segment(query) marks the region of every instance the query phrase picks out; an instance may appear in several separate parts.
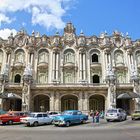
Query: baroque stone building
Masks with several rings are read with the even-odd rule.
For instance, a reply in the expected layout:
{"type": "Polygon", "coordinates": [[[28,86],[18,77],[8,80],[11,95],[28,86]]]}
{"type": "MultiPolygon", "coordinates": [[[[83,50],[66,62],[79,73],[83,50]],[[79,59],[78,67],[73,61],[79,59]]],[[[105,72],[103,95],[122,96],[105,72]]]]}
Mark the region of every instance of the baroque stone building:
{"type": "Polygon", "coordinates": [[[82,31],[79,36],[76,35],[74,26],[70,23],[67,23],[62,36],[60,36],[58,32],[53,36],[49,36],[32,33],[31,37],[23,30],[19,31],[14,37],[11,33],[7,41],[0,38],[0,72],[1,70],[0,78],[0,104],[2,109],[7,110],[11,109],[13,110],[36,111],[61,111],[69,109],[78,109],[84,112],[88,112],[90,110],[105,110],[112,107],[120,107],[125,109],[129,114],[135,109],[140,108],[140,102],[139,98],[140,90],[139,78],[140,72],[140,40],[132,41],[128,34],[124,37],[120,32],[116,31],[110,36],[106,33],[102,33],[99,37],[95,36],[86,37],[82,31]]]}

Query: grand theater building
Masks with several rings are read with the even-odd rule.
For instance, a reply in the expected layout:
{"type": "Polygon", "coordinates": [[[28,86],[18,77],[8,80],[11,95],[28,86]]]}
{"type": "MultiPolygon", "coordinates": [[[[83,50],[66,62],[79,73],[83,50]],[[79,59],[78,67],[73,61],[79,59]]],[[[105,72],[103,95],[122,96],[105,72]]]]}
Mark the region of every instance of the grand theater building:
{"type": "Polygon", "coordinates": [[[125,109],[129,113],[137,109],[140,109],[140,68],[140,40],[132,41],[128,35],[124,36],[119,31],[114,31],[112,35],[108,35],[106,32],[102,33],[98,36],[85,36],[83,32],[78,35],[76,35],[75,29],[72,23],[67,23],[62,36],[58,32],[53,36],[42,35],[32,32],[32,35],[28,35],[24,30],[19,31],[15,36],[11,34],[7,40],[0,38],[0,108],[6,110],[12,109],[12,110],[35,111],[60,111],[76,109],[86,112],[93,110],[105,111],[109,108],[117,107],[125,109]]]}

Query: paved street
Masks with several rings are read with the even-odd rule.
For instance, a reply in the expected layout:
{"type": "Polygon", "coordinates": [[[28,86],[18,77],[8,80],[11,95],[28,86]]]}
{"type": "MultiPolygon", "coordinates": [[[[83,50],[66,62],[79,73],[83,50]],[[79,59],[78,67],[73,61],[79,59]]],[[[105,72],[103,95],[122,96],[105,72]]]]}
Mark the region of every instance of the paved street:
{"type": "Polygon", "coordinates": [[[25,127],[23,124],[19,125],[12,125],[0,126],[0,140],[12,140],[10,139],[17,140],[43,140],[73,140],[71,139],[76,140],[140,140],[140,120],[138,121],[133,121],[129,118],[127,121],[121,122],[111,122],[107,123],[105,120],[101,120],[99,124],[92,124],[90,119],[89,122],[86,124],[80,125],[76,125],[66,128],[68,127],[55,127],[52,125],[46,125],[35,127],[25,127]]]}

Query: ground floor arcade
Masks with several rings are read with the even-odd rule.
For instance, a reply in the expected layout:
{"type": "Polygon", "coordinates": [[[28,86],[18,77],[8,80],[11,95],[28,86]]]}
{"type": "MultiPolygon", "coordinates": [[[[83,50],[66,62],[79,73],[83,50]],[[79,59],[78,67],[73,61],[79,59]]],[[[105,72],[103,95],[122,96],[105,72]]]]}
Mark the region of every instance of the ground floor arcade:
{"type": "MultiPolygon", "coordinates": [[[[77,109],[87,113],[88,112],[91,110],[105,111],[109,106],[110,99],[108,95],[107,90],[101,91],[88,91],[90,92],[82,91],[47,91],[47,92],[43,90],[41,92],[36,90],[32,92],[31,91],[30,102],[30,111],[40,112],[40,111],[44,112],[49,111],[60,111],[77,109]]],[[[15,98],[8,98],[2,99],[2,106],[4,110],[10,110],[8,109],[15,110],[22,110],[22,94],[19,93],[17,97],[16,95],[15,98]]],[[[134,109],[135,111],[135,99],[131,98],[125,99],[117,99],[116,97],[116,103],[117,107],[125,109],[128,113],[131,113],[134,109]]]]}

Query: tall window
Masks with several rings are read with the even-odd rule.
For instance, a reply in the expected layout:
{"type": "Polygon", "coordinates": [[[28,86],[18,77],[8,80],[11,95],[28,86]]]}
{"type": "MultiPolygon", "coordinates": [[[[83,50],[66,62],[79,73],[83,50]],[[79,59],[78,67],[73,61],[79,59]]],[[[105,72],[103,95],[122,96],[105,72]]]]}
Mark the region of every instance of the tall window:
{"type": "Polygon", "coordinates": [[[18,74],[15,75],[14,83],[20,83],[21,81],[21,76],[18,74]]]}
{"type": "Polygon", "coordinates": [[[120,64],[124,64],[123,52],[121,51],[117,51],[115,54],[115,59],[116,65],[120,64]]]}
{"type": "Polygon", "coordinates": [[[39,54],[38,62],[40,63],[44,62],[48,63],[48,53],[45,51],[41,52],[39,54]]]}
{"type": "Polygon", "coordinates": [[[98,62],[98,55],[97,54],[93,54],[92,56],[92,60],[93,64],[94,62],[98,62]]]}
{"type": "Polygon", "coordinates": [[[93,78],[93,83],[100,83],[100,80],[98,75],[94,75],[93,78]]]}
{"type": "Polygon", "coordinates": [[[3,57],[3,53],[4,52],[0,51],[0,63],[2,63],[3,57]]]}
{"type": "Polygon", "coordinates": [[[66,50],[64,53],[64,63],[74,63],[75,61],[75,55],[73,50],[66,50]]]}
{"type": "Polygon", "coordinates": [[[23,63],[25,58],[24,57],[24,52],[21,50],[20,50],[16,52],[15,57],[15,61],[18,62],[23,63]]]}

